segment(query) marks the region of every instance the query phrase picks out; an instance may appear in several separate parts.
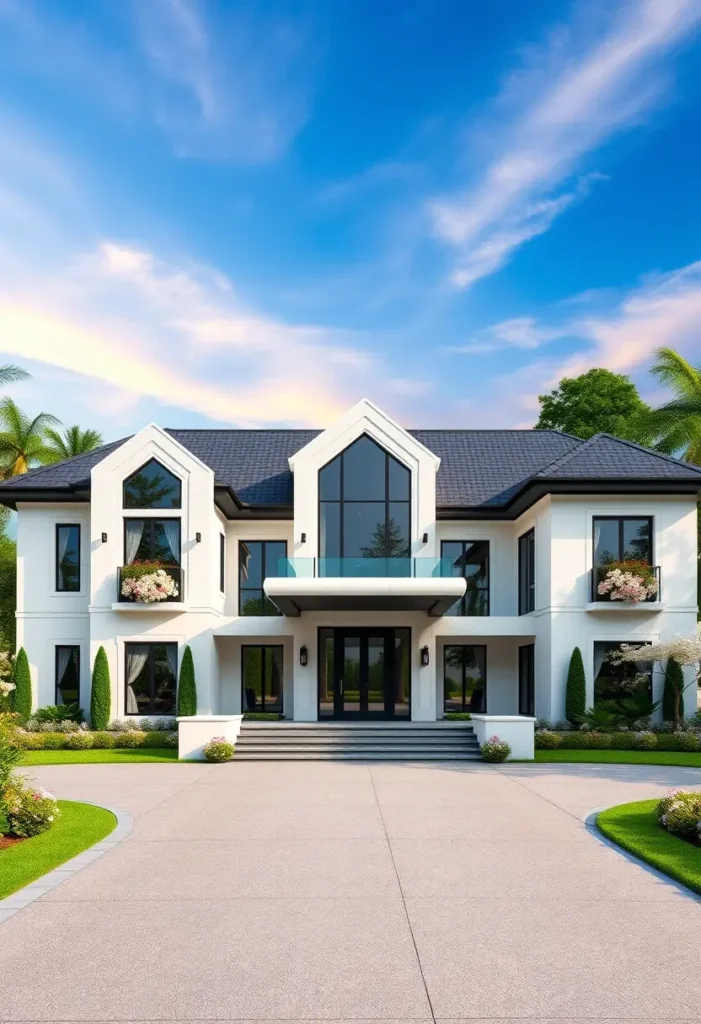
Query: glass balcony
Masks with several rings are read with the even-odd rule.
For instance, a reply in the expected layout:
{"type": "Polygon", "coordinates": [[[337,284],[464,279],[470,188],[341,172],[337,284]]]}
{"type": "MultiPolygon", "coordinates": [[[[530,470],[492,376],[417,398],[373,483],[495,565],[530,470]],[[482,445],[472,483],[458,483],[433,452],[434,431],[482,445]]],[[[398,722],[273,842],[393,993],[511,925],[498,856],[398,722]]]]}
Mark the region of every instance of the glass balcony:
{"type": "Polygon", "coordinates": [[[452,561],[450,557],[439,558],[431,557],[399,558],[392,557],[382,558],[347,558],[327,557],[315,558],[301,557],[299,558],[279,558],[277,566],[277,577],[293,578],[448,578],[453,576],[452,561]]]}

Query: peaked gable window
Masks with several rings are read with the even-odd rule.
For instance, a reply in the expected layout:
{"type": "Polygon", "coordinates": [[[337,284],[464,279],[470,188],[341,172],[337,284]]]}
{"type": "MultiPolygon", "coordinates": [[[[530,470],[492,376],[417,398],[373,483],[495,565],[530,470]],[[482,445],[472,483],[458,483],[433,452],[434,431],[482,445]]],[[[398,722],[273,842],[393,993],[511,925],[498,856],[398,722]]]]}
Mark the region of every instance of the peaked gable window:
{"type": "Polygon", "coordinates": [[[128,508],[143,509],[160,508],[181,509],[181,481],[155,459],[151,459],[123,482],[123,507],[128,508]]]}

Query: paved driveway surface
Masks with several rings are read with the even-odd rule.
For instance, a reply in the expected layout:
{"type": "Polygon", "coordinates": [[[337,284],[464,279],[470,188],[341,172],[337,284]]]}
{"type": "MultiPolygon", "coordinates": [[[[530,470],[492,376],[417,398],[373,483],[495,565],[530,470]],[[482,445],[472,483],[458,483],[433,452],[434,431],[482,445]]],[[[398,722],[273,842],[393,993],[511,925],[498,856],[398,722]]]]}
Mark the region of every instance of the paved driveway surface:
{"type": "Polygon", "coordinates": [[[611,1019],[669,1021],[701,1019],[701,903],[592,836],[583,820],[593,808],[665,793],[671,786],[701,786],[701,770],[623,766],[513,765],[508,767],[237,763],[229,765],[95,765],[33,769],[34,776],[61,797],[93,800],[131,811],[136,821],[130,837],[89,867],[0,926],[0,1021],[440,1021],[525,1019],[569,1022],[611,1019]]]}

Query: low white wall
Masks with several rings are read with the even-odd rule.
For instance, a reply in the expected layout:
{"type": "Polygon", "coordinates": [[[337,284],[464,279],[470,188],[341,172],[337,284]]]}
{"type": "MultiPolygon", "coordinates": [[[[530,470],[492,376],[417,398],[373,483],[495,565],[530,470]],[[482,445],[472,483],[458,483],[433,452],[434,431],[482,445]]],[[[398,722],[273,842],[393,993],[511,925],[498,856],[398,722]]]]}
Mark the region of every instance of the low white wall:
{"type": "Polygon", "coordinates": [[[204,760],[203,749],[214,737],[222,737],[234,745],[241,727],[242,715],[198,715],[178,718],[178,751],[180,759],[187,759],[204,760]]]}
{"type": "Polygon", "coordinates": [[[498,736],[500,740],[506,741],[511,746],[511,753],[508,760],[534,760],[534,734],[535,718],[523,716],[493,715],[472,714],[471,723],[476,737],[480,746],[493,736],[498,736]]]}

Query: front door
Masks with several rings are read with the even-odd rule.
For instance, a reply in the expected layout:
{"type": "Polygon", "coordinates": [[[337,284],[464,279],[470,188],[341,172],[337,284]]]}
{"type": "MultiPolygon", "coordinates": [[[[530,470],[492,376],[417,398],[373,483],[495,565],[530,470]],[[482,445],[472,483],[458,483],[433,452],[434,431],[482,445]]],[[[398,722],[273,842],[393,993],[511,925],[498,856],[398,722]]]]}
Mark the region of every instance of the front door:
{"type": "Polygon", "coordinates": [[[320,688],[319,711],[320,718],[351,719],[387,719],[397,717],[408,717],[409,709],[408,650],[409,630],[364,628],[322,629],[320,639],[320,688]]]}

